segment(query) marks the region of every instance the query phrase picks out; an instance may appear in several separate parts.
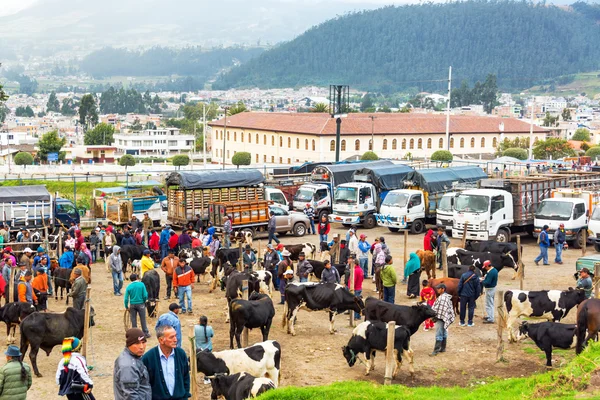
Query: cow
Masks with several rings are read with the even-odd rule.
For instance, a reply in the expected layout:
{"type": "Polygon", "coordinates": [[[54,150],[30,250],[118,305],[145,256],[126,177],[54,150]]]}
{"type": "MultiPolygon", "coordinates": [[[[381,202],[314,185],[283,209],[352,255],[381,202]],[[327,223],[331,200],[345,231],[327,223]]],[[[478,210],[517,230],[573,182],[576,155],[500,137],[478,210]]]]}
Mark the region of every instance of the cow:
{"type": "MultiPolygon", "coordinates": [[[[369,375],[370,371],[375,369],[374,363],[376,351],[381,351],[385,352],[387,348],[387,337],[388,327],[386,323],[375,321],[363,321],[353,330],[352,335],[347,345],[342,347],[343,354],[350,367],[354,365],[360,353],[364,353],[366,357],[366,367],[365,376],[369,375]]],[[[392,376],[394,380],[402,364],[402,355],[404,354],[409,361],[409,369],[411,376],[414,375],[414,361],[413,352],[410,348],[410,340],[411,334],[408,328],[402,325],[395,325],[394,350],[394,354],[396,361],[392,376]]]]}
{"type": "Polygon", "coordinates": [[[158,272],[155,270],[150,270],[145,272],[142,278],[142,281],[144,284],[148,293],[148,298],[146,302],[146,306],[149,317],[155,317],[157,313],[157,306],[159,301],[160,293],[160,278],[158,272]]]}
{"type": "Polygon", "coordinates": [[[36,311],[36,307],[26,302],[11,302],[0,308],[0,321],[6,322],[7,328],[7,344],[15,343],[16,328],[25,317],[36,311]]]}
{"type": "Polygon", "coordinates": [[[228,263],[235,268],[236,268],[240,258],[240,248],[219,248],[216,252],[215,256],[219,262],[219,266],[222,267],[228,263]]]}
{"type": "Polygon", "coordinates": [[[519,262],[518,253],[518,248],[516,243],[508,242],[499,242],[493,241],[487,240],[489,241],[468,241],[464,249],[475,252],[488,252],[506,254],[510,254],[515,261],[519,262]]]}
{"type": "Polygon", "coordinates": [[[577,323],[577,340],[576,353],[580,354],[583,350],[589,340],[595,337],[597,340],[600,329],[600,299],[587,299],[578,306],[577,323]],[[586,335],[586,330],[587,332],[587,338],[586,335]]]}
{"type": "MultiPolygon", "coordinates": [[[[58,288],[60,288],[60,299],[63,300],[63,290],[65,290],[67,296],[71,289],[70,276],[73,269],[62,268],[58,268],[53,271],[52,276],[54,283],[54,288],[55,300],[58,300],[58,288]]],[[[69,298],[70,297],[66,296],[66,304],[69,305],[69,298]]]]}
{"type": "Polygon", "coordinates": [[[533,340],[539,349],[545,352],[546,356],[546,368],[552,368],[552,353],[553,347],[564,349],[568,349],[572,347],[576,333],[576,324],[564,324],[553,322],[545,322],[534,324],[530,324],[525,320],[519,327],[519,333],[523,336],[527,336],[533,340]]]}
{"type": "Polygon", "coordinates": [[[368,297],[365,302],[365,320],[385,322],[395,321],[396,325],[401,325],[406,327],[412,335],[417,332],[422,323],[429,318],[433,318],[437,315],[429,305],[423,303],[411,306],[406,306],[391,304],[377,299],[373,297],[368,297]]]}
{"type": "Polygon", "coordinates": [[[197,283],[201,282],[200,281],[201,275],[205,281],[206,279],[206,274],[210,274],[212,266],[213,257],[204,256],[199,258],[195,257],[188,261],[188,263],[194,272],[197,278],[197,283]]]}
{"type": "Polygon", "coordinates": [[[518,270],[518,265],[510,254],[502,254],[486,252],[473,252],[461,249],[457,249],[456,253],[461,265],[465,265],[469,266],[473,265],[482,270],[483,262],[488,260],[491,261],[493,267],[497,269],[499,273],[504,267],[514,268],[515,272],[518,270]]]}
{"type": "Polygon", "coordinates": [[[300,252],[304,252],[307,259],[314,259],[316,254],[317,249],[315,245],[311,243],[304,243],[300,244],[290,245],[285,245],[283,248],[291,253],[290,259],[294,261],[298,261],[300,252]]]}
{"type": "Polygon", "coordinates": [[[459,264],[460,260],[456,252],[459,250],[464,250],[464,249],[457,247],[450,247],[446,249],[446,255],[447,261],[450,265],[450,263],[455,264],[459,264]]]}
{"type": "Polygon", "coordinates": [[[436,278],[436,259],[435,255],[432,251],[426,250],[417,250],[416,254],[419,258],[421,262],[421,269],[425,271],[427,275],[428,279],[436,278]]]}
{"type": "Polygon", "coordinates": [[[522,316],[529,318],[547,319],[549,321],[558,322],[567,315],[570,310],[585,300],[585,292],[581,289],[576,289],[570,288],[566,291],[554,290],[531,291],[511,290],[506,291],[504,295],[504,306],[506,310],[508,335],[509,342],[517,342],[520,338],[515,326],[518,318],[522,316]]]}
{"type": "Polygon", "coordinates": [[[436,278],[438,279],[433,279],[429,281],[429,286],[434,288],[438,285],[442,283],[446,285],[446,292],[452,296],[452,301],[456,315],[459,313],[459,301],[458,286],[460,279],[454,278],[436,278]]]}
{"type": "Polygon", "coordinates": [[[271,379],[265,378],[257,378],[244,372],[231,375],[217,374],[209,377],[212,387],[211,400],[216,400],[219,396],[223,396],[227,400],[244,400],[250,398],[255,398],[269,390],[275,389],[275,384],[271,379]]]}
{"type": "Polygon", "coordinates": [[[244,372],[256,377],[263,377],[271,379],[276,387],[279,385],[279,381],[281,365],[281,346],[277,341],[269,340],[242,349],[228,350],[217,352],[197,351],[196,355],[197,363],[197,371],[202,373],[207,376],[213,376],[217,374],[234,374],[244,372]]]}
{"type": "Polygon", "coordinates": [[[227,317],[225,322],[228,323],[230,320],[230,304],[232,300],[242,297],[243,293],[243,281],[246,280],[248,281],[248,290],[253,287],[254,281],[250,279],[251,277],[250,273],[246,272],[242,272],[238,271],[232,267],[225,270],[225,296],[227,300],[227,317]]]}
{"type": "Polygon", "coordinates": [[[271,272],[261,269],[252,272],[249,280],[250,290],[254,292],[266,294],[270,297],[271,295],[271,289],[273,278],[271,272]]]}
{"type": "Polygon", "coordinates": [[[233,299],[230,303],[229,311],[230,315],[230,348],[234,349],[233,342],[234,335],[239,349],[241,346],[240,336],[244,328],[252,329],[256,328],[260,328],[262,334],[263,342],[268,340],[269,333],[273,318],[275,314],[275,310],[271,298],[265,294],[252,293],[249,300],[238,299],[233,299]]]}
{"type": "MultiPolygon", "coordinates": [[[[74,336],[81,339],[83,337],[84,325],[84,310],[78,310],[69,306],[65,312],[56,314],[52,313],[32,313],[23,320],[20,325],[21,339],[20,343],[21,359],[23,360],[27,351],[29,346],[31,346],[29,357],[36,376],[41,377],[37,364],[37,354],[40,348],[45,351],[48,356],[52,350],[56,345],[62,344],[64,338],[74,336]]],[[[94,310],[92,306],[90,316],[90,326],[94,326],[94,310]]]]}
{"type": "Polygon", "coordinates": [[[235,231],[230,235],[230,239],[232,243],[240,243],[240,242],[244,245],[248,245],[252,246],[253,242],[253,233],[249,231],[235,231]]]}
{"type": "Polygon", "coordinates": [[[211,269],[210,274],[212,278],[209,288],[209,293],[211,293],[215,290],[217,283],[221,281],[224,277],[225,266],[232,267],[229,263],[224,266],[220,265],[218,258],[213,258],[211,262],[211,269]]]}
{"type": "MultiPolygon", "coordinates": [[[[312,273],[316,279],[320,281],[322,274],[323,270],[325,269],[323,261],[309,259],[308,262],[312,265],[313,269],[312,273]]],[[[343,264],[339,264],[337,265],[333,265],[338,271],[340,277],[343,277],[345,273],[345,268],[347,267],[343,264]]]]}
{"type": "MultiPolygon", "coordinates": [[[[144,250],[149,250],[143,245],[125,245],[121,247],[120,256],[121,256],[123,268],[123,272],[126,273],[129,264],[136,260],[141,260],[144,250]]],[[[151,257],[155,262],[160,263],[161,261],[160,252],[151,250],[151,257]]]]}
{"type": "Polygon", "coordinates": [[[333,283],[325,283],[303,282],[305,283],[292,282],[287,285],[285,289],[285,302],[282,323],[283,328],[287,325],[287,333],[296,336],[294,325],[298,311],[301,307],[305,307],[310,311],[325,310],[329,311],[330,329],[330,335],[335,333],[334,325],[335,321],[335,316],[348,310],[352,310],[358,313],[362,313],[364,309],[364,303],[362,299],[351,294],[348,289],[341,285],[333,283]]]}
{"type": "Polygon", "coordinates": [[[79,264],[77,264],[76,267],[70,270],[71,272],[69,277],[69,281],[72,286],[74,282],[78,275],[75,274],[75,269],[79,269],[82,273],[81,276],[83,276],[87,283],[90,284],[91,282],[91,273],[90,268],[85,265],[79,264]]]}
{"type": "MultiPolygon", "coordinates": [[[[453,278],[460,279],[461,275],[468,271],[469,270],[469,266],[467,265],[455,264],[448,264],[448,276],[449,278],[453,278]]],[[[482,277],[483,273],[481,269],[477,268],[476,268],[474,272],[478,277],[482,277]]]]}

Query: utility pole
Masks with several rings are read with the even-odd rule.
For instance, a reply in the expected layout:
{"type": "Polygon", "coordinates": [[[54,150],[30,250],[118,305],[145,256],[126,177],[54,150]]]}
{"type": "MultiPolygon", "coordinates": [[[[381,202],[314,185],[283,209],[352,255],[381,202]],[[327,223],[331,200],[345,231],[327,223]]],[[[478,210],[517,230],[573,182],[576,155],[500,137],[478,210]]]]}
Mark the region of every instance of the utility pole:
{"type": "Polygon", "coordinates": [[[207,130],[206,125],[206,104],[203,104],[203,164],[205,169],[206,167],[206,139],[207,135],[206,134],[207,130]]]}
{"type": "Polygon", "coordinates": [[[331,116],[336,119],[336,134],[335,157],[336,162],[339,162],[341,137],[341,129],[342,117],[345,117],[349,107],[349,85],[330,85],[330,91],[329,95],[331,116]]]}
{"type": "Polygon", "coordinates": [[[223,171],[225,168],[225,159],[226,151],[225,153],[226,146],[226,142],[227,132],[226,127],[227,129],[227,114],[229,107],[225,106],[224,109],[224,129],[222,134],[223,136],[223,155],[222,153],[223,171]]]}
{"type": "Polygon", "coordinates": [[[531,160],[533,159],[532,153],[533,145],[533,134],[534,124],[535,104],[535,96],[534,94],[532,101],[531,113],[530,126],[529,144],[528,159],[531,160]]]}
{"type": "Polygon", "coordinates": [[[374,151],[374,122],[375,116],[371,115],[370,118],[372,122],[372,130],[371,141],[371,145],[369,149],[370,151],[374,151]]]}
{"type": "Polygon", "coordinates": [[[450,151],[450,114],[451,94],[451,90],[452,72],[452,68],[450,65],[449,69],[448,88],[448,98],[447,102],[446,119],[446,149],[450,151]]]}

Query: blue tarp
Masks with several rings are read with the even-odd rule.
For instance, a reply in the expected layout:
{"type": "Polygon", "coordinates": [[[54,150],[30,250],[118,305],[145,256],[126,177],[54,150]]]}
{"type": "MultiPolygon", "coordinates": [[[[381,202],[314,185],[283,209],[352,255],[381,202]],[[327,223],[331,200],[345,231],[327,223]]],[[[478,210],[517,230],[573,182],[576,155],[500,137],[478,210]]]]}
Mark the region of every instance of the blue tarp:
{"type": "Polygon", "coordinates": [[[412,172],[414,172],[414,169],[405,165],[399,164],[397,165],[389,165],[361,168],[356,170],[353,175],[353,179],[358,175],[368,175],[370,178],[370,182],[376,186],[380,192],[404,188],[404,184],[408,175],[412,172]]]}
{"type": "Polygon", "coordinates": [[[381,160],[377,161],[355,163],[335,164],[324,166],[323,165],[316,168],[313,172],[313,181],[322,181],[316,175],[327,173],[329,175],[330,173],[329,179],[333,178],[333,185],[336,186],[353,181],[353,175],[356,170],[360,168],[370,168],[394,165],[390,160],[381,160]]]}
{"type": "Polygon", "coordinates": [[[411,182],[411,186],[416,186],[426,191],[430,194],[451,191],[454,182],[461,183],[474,183],[480,180],[488,177],[480,167],[462,166],[463,167],[438,168],[415,170],[409,174],[406,180],[411,182]]]}

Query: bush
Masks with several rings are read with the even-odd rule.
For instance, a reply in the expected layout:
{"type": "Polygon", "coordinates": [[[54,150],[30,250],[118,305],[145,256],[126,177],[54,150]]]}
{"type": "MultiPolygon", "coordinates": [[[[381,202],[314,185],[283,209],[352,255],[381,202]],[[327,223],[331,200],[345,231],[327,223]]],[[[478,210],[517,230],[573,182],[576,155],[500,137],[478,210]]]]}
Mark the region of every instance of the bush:
{"type": "Polygon", "coordinates": [[[135,166],[136,162],[135,158],[131,155],[129,154],[125,154],[127,155],[123,155],[119,160],[119,165],[122,166],[128,167],[129,166],[135,166]]]}
{"type": "Polygon", "coordinates": [[[600,146],[593,146],[588,149],[585,154],[595,160],[596,158],[596,157],[600,156],[600,146]]]}
{"type": "Polygon", "coordinates": [[[251,163],[251,154],[248,152],[238,152],[232,156],[232,163],[233,165],[237,165],[238,167],[241,165],[250,165],[251,163]]]}
{"type": "Polygon", "coordinates": [[[372,161],[379,160],[379,158],[377,154],[375,152],[371,151],[367,151],[362,155],[361,160],[366,161],[372,161]]]}
{"type": "Polygon", "coordinates": [[[451,152],[446,150],[437,150],[439,151],[435,151],[431,156],[431,161],[436,161],[449,162],[453,160],[453,156],[451,152]]]}
{"type": "Polygon", "coordinates": [[[580,128],[575,131],[575,132],[572,137],[571,140],[578,141],[590,141],[590,132],[588,129],[584,128],[580,128]]]}
{"type": "Polygon", "coordinates": [[[507,148],[502,154],[503,156],[512,157],[521,160],[527,160],[528,158],[528,152],[526,149],[520,148],[507,148]]]}
{"type": "Polygon", "coordinates": [[[17,165],[32,165],[33,163],[33,157],[30,153],[26,152],[18,152],[14,157],[14,163],[17,165]]]}
{"type": "Polygon", "coordinates": [[[185,166],[189,165],[190,161],[190,159],[188,155],[175,155],[172,160],[172,164],[175,166],[185,166]]]}

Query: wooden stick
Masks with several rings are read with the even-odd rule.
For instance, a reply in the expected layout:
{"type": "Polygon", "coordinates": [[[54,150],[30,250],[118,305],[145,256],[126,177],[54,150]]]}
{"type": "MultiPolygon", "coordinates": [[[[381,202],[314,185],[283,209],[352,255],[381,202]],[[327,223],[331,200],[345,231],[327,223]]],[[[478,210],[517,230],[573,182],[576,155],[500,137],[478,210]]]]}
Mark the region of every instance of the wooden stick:
{"type": "MultiPolygon", "coordinates": [[[[244,348],[248,347],[249,335],[249,331],[247,327],[244,327],[242,334],[242,347],[244,348]]],[[[249,294],[248,280],[243,280],[242,283],[242,297],[244,300],[248,300],[249,294]]]]}
{"type": "Polygon", "coordinates": [[[394,353],[395,331],[395,321],[389,321],[387,324],[387,336],[386,357],[386,361],[384,381],[384,385],[391,385],[392,381],[392,377],[394,370],[395,364],[394,353]]]}
{"type": "MultiPolygon", "coordinates": [[[[497,361],[506,361],[503,356],[504,350],[503,331],[506,324],[506,317],[504,308],[503,303],[504,295],[504,291],[497,291],[495,300],[496,310],[498,314],[498,318],[496,319],[497,327],[497,356],[496,354],[497,361]]],[[[510,329],[510,327],[507,328],[510,329]]]]}
{"type": "Polygon", "coordinates": [[[517,237],[517,249],[518,259],[517,263],[518,267],[517,274],[519,278],[520,284],[519,282],[520,288],[520,290],[524,290],[524,269],[525,267],[522,261],[521,237],[519,234],[517,237]]]}
{"type": "Polygon", "coordinates": [[[600,297],[600,263],[595,263],[595,274],[594,279],[595,281],[594,298],[599,299],[600,297]]]}
{"type": "Polygon", "coordinates": [[[244,272],[242,271],[244,270],[243,263],[243,253],[242,244],[240,240],[238,243],[239,255],[238,268],[237,266],[238,271],[244,272]]]}
{"type": "Polygon", "coordinates": [[[443,277],[448,277],[448,273],[447,256],[447,244],[446,242],[442,242],[442,256],[441,254],[442,259],[443,277]]]}
{"type": "MultiPolygon", "coordinates": [[[[404,229],[403,251],[403,255],[404,257],[403,261],[404,261],[403,265],[405,266],[408,260],[408,251],[407,247],[408,235],[408,231],[404,229]]],[[[409,278],[407,277],[403,277],[407,279],[409,278]]]]}
{"type": "Polygon", "coordinates": [[[467,235],[468,221],[465,221],[464,224],[462,240],[462,246],[460,246],[464,249],[466,246],[466,239],[467,235]]]}
{"type": "MultiPolygon", "coordinates": [[[[350,293],[353,295],[355,294],[354,285],[354,264],[350,264],[350,271],[348,283],[350,293]]],[[[353,310],[349,310],[349,325],[350,327],[354,327],[354,312],[353,310]]]]}
{"type": "Polygon", "coordinates": [[[583,243],[581,249],[582,253],[582,257],[586,255],[587,247],[587,229],[583,228],[585,229],[582,229],[583,243]]]}
{"type": "Polygon", "coordinates": [[[195,328],[193,324],[189,324],[189,329],[190,351],[190,358],[191,388],[191,399],[198,400],[197,368],[196,349],[195,338],[195,328]]]}
{"type": "Polygon", "coordinates": [[[17,268],[17,266],[12,266],[11,269],[10,283],[8,284],[7,291],[7,301],[6,303],[14,302],[14,298],[15,294],[14,292],[15,288],[15,280],[17,268]]]}
{"type": "MultiPolygon", "coordinates": [[[[63,252],[63,229],[62,231],[63,227],[59,228],[58,239],[58,245],[57,252],[59,257],[62,256],[63,252]]],[[[106,255],[105,256],[106,258],[106,255]]]]}
{"type": "Polygon", "coordinates": [[[84,331],[82,341],[82,350],[81,354],[86,358],[87,350],[90,320],[91,306],[91,300],[90,298],[91,288],[88,286],[86,290],[86,297],[84,311],[85,309],[84,320],[84,331]]]}

